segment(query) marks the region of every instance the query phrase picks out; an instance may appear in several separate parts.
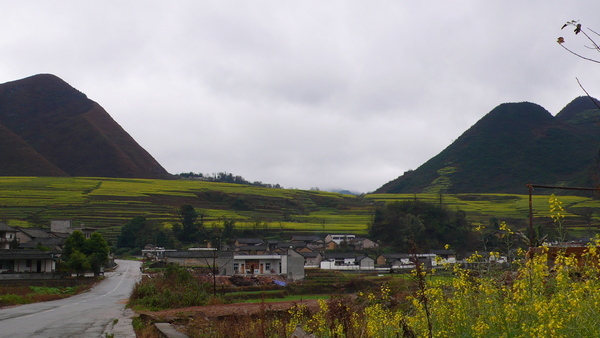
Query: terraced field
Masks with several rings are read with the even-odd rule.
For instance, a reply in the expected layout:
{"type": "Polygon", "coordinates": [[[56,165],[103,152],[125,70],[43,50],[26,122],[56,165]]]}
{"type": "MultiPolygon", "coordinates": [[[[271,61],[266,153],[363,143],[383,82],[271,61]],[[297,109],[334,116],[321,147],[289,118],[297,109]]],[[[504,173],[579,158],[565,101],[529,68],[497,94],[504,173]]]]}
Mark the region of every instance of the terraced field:
{"type": "MultiPolygon", "coordinates": [[[[164,180],[97,178],[0,177],[0,219],[14,226],[28,226],[26,218],[33,213],[39,213],[44,220],[59,219],[72,219],[75,225],[83,224],[98,228],[107,238],[116,238],[121,226],[135,216],[144,216],[153,221],[168,224],[178,221],[177,210],[181,205],[190,204],[203,211],[206,226],[221,227],[223,219],[235,219],[237,229],[268,229],[293,233],[313,234],[335,232],[348,232],[366,235],[376,204],[417,198],[440,204],[440,196],[435,194],[373,194],[362,196],[353,196],[334,193],[288,189],[272,189],[252,186],[189,180],[164,180]]],[[[528,195],[488,194],[442,195],[441,202],[452,210],[460,209],[465,211],[469,220],[475,224],[487,224],[492,217],[522,225],[528,222],[529,202],[528,195]]],[[[598,223],[600,204],[591,198],[572,196],[559,196],[567,212],[566,219],[573,229],[585,230],[587,225],[578,214],[591,212],[592,221],[598,223]]],[[[549,220],[548,195],[533,195],[533,210],[536,221],[545,222],[549,220]]]]}

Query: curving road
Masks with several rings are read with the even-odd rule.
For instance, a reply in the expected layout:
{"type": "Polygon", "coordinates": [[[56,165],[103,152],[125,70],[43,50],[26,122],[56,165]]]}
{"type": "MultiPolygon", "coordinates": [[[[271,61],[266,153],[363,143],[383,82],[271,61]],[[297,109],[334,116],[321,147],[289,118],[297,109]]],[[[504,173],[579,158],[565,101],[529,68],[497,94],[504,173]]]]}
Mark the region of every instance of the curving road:
{"type": "Polygon", "coordinates": [[[114,333],[114,337],[135,337],[131,323],[132,311],[124,308],[133,286],[140,278],[140,262],[121,260],[117,260],[118,268],[113,272],[107,272],[104,280],[88,292],[60,300],[24,305],[0,310],[0,336],[5,337],[104,337],[106,333],[114,333]]]}

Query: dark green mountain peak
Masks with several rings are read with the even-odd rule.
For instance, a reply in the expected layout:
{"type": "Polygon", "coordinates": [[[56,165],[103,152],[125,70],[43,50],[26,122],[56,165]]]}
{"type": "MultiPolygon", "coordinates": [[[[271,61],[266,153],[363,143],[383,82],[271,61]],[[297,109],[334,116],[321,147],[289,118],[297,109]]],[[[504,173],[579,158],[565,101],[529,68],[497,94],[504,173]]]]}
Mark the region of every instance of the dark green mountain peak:
{"type": "Polygon", "coordinates": [[[600,101],[586,96],[581,96],[572,101],[559,112],[556,116],[557,119],[573,124],[581,124],[583,125],[593,123],[600,123],[600,111],[597,106],[600,105],[600,101]]]}
{"type": "Polygon", "coordinates": [[[573,122],[598,111],[588,97],[587,102],[579,97],[561,111],[561,116],[554,117],[544,108],[531,102],[505,103],[496,107],[466,131],[454,142],[441,152],[413,171],[408,172],[377,189],[375,193],[441,193],[525,193],[527,183],[554,185],[584,184],[589,181],[589,176],[600,142],[600,125],[594,124],[579,125],[573,122]]]}

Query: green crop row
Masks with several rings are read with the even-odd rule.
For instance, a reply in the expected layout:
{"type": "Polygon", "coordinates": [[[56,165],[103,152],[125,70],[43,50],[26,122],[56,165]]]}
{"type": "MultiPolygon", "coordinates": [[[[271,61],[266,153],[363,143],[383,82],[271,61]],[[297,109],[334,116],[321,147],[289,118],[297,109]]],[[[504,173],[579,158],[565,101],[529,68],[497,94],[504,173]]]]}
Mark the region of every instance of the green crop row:
{"type": "MultiPolygon", "coordinates": [[[[441,203],[451,210],[464,210],[470,222],[484,224],[492,217],[502,220],[518,220],[525,222],[529,217],[529,196],[504,194],[371,194],[363,196],[353,196],[326,192],[289,189],[272,189],[254,186],[189,180],[121,179],[117,178],[15,177],[0,177],[0,219],[8,221],[12,226],[24,226],[28,224],[27,217],[34,213],[39,213],[43,219],[72,219],[75,223],[100,228],[102,232],[116,234],[122,225],[135,216],[143,216],[160,224],[171,224],[179,220],[177,211],[180,206],[189,203],[204,213],[205,226],[221,227],[224,219],[236,220],[236,226],[240,229],[280,229],[284,231],[311,233],[335,233],[350,232],[358,234],[365,234],[373,217],[375,207],[384,203],[417,199],[434,203],[441,203]]],[[[559,196],[565,209],[566,220],[579,220],[582,213],[600,209],[598,201],[590,198],[574,196],[559,196]]],[[[532,195],[532,211],[535,218],[549,218],[549,208],[548,195],[532,195]]],[[[572,224],[577,229],[586,230],[581,224],[572,224]]],[[[597,220],[599,213],[594,211],[592,217],[597,220]]]]}

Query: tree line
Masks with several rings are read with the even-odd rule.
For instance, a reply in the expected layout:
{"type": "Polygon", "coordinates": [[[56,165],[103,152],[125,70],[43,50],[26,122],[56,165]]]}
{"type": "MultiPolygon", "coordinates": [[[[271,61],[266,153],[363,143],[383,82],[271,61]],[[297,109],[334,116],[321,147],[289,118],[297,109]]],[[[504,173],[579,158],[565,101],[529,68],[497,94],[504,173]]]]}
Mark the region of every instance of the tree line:
{"type": "Polygon", "coordinates": [[[177,213],[179,221],[171,224],[158,224],[154,221],[150,220],[143,216],[136,216],[129,221],[123,226],[117,240],[116,249],[116,254],[122,254],[130,251],[134,251],[138,252],[149,244],[159,247],[176,248],[198,244],[219,247],[220,243],[235,238],[237,234],[236,227],[236,220],[226,218],[220,219],[221,226],[214,222],[207,227],[206,222],[207,212],[202,209],[196,209],[192,205],[186,204],[177,209],[177,213]]]}
{"type": "Polygon", "coordinates": [[[248,185],[270,188],[279,189],[284,189],[280,184],[273,184],[265,183],[258,181],[251,182],[238,175],[233,175],[232,173],[222,172],[210,174],[197,173],[191,172],[185,172],[174,175],[181,178],[190,179],[194,179],[212,182],[230,183],[248,185]]]}
{"type": "Polygon", "coordinates": [[[475,249],[478,244],[476,236],[466,218],[466,214],[463,210],[451,211],[440,204],[435,204],[417,200],[393,202],[376,209],[368,231],[370,238],[379,241],[384,245],[393,248],[396,252],[413,253],[429,252],[431,250],[443,248],[447,245],[460,252],[464,252],[475,249]]]}

